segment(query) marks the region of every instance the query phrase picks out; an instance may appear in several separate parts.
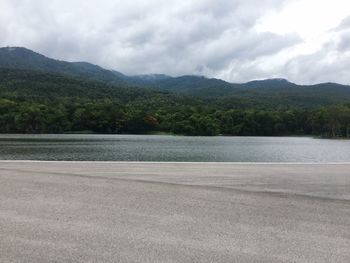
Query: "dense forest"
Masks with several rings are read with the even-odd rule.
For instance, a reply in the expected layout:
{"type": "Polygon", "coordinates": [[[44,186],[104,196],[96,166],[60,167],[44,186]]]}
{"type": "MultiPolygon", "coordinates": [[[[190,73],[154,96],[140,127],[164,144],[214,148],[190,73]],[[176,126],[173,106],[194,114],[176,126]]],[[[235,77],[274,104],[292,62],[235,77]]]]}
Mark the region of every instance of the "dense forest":
{"type": "Polygon", "coordinates": [[[216,135],[259,136],[310,135],[329,137],[350,137],[350,104],[339,105],[309,110],[290,109],[286,110],[230,110],[224,111],[200,105],[187,106],[183,105],[176,109],[172,106],[154,107],[147,107],[147,105],[137,104],[122,105],[110,100],[97,100],[61,99],[53,101],[31,101],[0,99],[0,125],[2,133],[56,133],[73,132],[120,133],[131,133],[140,134],[158,132],[163,132],[187,135],[216,135]]]}
{"type": "Polygon", "coordinates": [[[274,136],[297,135],[309,135],[329,137],[350,137],[350,103],[345,103],[315,107],[300,107],[293,105],[278,106],[274,103],[265,100],[233,99],[200,99],[158,90],[114,86],[95,81],[85,81],[77,78],[31,71],[1,69],[0,74],[0,125],[2,133],[56,133],[81,132],[110,133],[114,134],[127,133],[141,134],[161,132],[196,136],[203,135],[274,136]]]}

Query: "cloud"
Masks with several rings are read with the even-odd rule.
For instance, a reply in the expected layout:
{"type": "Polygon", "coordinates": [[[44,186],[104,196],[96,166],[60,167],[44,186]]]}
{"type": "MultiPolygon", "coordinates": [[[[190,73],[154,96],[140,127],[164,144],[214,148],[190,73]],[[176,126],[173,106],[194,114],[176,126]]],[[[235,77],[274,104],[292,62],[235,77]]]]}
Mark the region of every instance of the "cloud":
{"type": "Polygon", "coordinates": [[[337,27],[333,29],[333,31],[337,31],[348,30],[350,29],[350,16],[349,16],[345,18],[341,21],[341,22],[337,27]]]}
{"type": "Polygon", "coordinates": [[[309,84],[313,84],[321,82],[335,82],[349,84],[350,64],[350,31],[339,31],[332,34],[328,41],[324,43],[322,47],[316,52],[305,55],[300,55],[287,62],[282,70],[289,78],[289,79],[296,80],[301,83],[309,84]]]}
{"type": "MultiPolygon", "coordinates": [[[[172,75],[193,74],[203,74],[212,77],[221,77],[227,80],[236,82],[265,77],[292,77],[296,80],[309,80],[305,77],[298,78],[294,72],[299,72],[303,65],[298,65],[306,58],[299,54],[289,59],[288,52],[304,41],[296,32],[274,33],[267,30],[262,31],[257,29],[257,25],[267,15],[279,12],[294,1],[274,0],[214,0],[175,0],[171,1],[155,0],[135,0],[131,1],[115,0],[46,0],[1,0],[0,5],[0,46],[24,46],[54,58],[72,61],[86,61],[129,74],[163,73],[172,75]],[[276,58],[280,58],[279,63],[275,63],[276,58]]],[[[345,51],[349,39],[344,36],[333,48],[345,51]]],[[[316,55],[307,58],[317,60],[316,55]]]]}

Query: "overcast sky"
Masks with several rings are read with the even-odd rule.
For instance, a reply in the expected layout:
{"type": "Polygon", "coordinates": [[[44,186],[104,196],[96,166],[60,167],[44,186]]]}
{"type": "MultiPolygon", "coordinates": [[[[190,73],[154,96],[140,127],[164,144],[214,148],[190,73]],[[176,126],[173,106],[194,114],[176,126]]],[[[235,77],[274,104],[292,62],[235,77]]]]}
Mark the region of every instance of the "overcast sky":
{"type": "Polygon", "coordinates": [[[242,82],[250,80],[277,77],[286,78],[294,82],[307,84],[329,81],[350,84],[350,0],[157,0],[0,0],[0,46],[23,46],[53,58],[71,61],[86,61],[129,74],[165,73],[174,76],[186,74],[196,74],[220,78],[233,82],[242,82]]]}

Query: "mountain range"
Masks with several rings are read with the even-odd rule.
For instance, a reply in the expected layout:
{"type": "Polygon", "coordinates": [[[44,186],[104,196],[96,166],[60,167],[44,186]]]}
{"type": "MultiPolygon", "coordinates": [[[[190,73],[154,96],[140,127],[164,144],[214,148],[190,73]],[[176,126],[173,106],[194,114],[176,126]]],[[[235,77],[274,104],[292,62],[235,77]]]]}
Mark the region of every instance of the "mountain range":
{"type": "Polygon", "coordinates": [[[21,47],[5,47],[0,49],[0,68],[6,69],[34,71],[45,73],[56,74],[70,77],[79,78],[86,81],[96,81],[115,86],[124,87],[152,88],[152,89],[209,99],[237,100],[238,99],[256,99],[260,101],[277,100],[282,105],[291,101],[296,105],[309,105],[313,106],[330,104],[336,102],[346,102],[350,100],[350,86],[333,83],[325,83],[313,85],[298,85],[290,82],[284,79],[276,79],[256,80],[245,83],[231,83],[218,79],[201,76],[189,75],[174,77],[162,74],[141,75],[129,76],[114,70],[109,70],[93,64],[85,62],[69,62],[52,59],[28,49],[21,47]]]}

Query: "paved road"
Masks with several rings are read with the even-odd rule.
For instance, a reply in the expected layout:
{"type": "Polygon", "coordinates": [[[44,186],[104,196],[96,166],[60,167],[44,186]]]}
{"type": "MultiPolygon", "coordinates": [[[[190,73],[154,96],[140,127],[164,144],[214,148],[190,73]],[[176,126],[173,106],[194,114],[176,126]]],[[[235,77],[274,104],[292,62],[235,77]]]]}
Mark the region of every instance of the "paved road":
{"type": "Polygon", "coordinates": [[[161,163],[101,163],[37,162],[4,162],[0,163],[0,262],[212,262],[350,262],[350,164],[328,165],[265,164],[161,163]]]}

